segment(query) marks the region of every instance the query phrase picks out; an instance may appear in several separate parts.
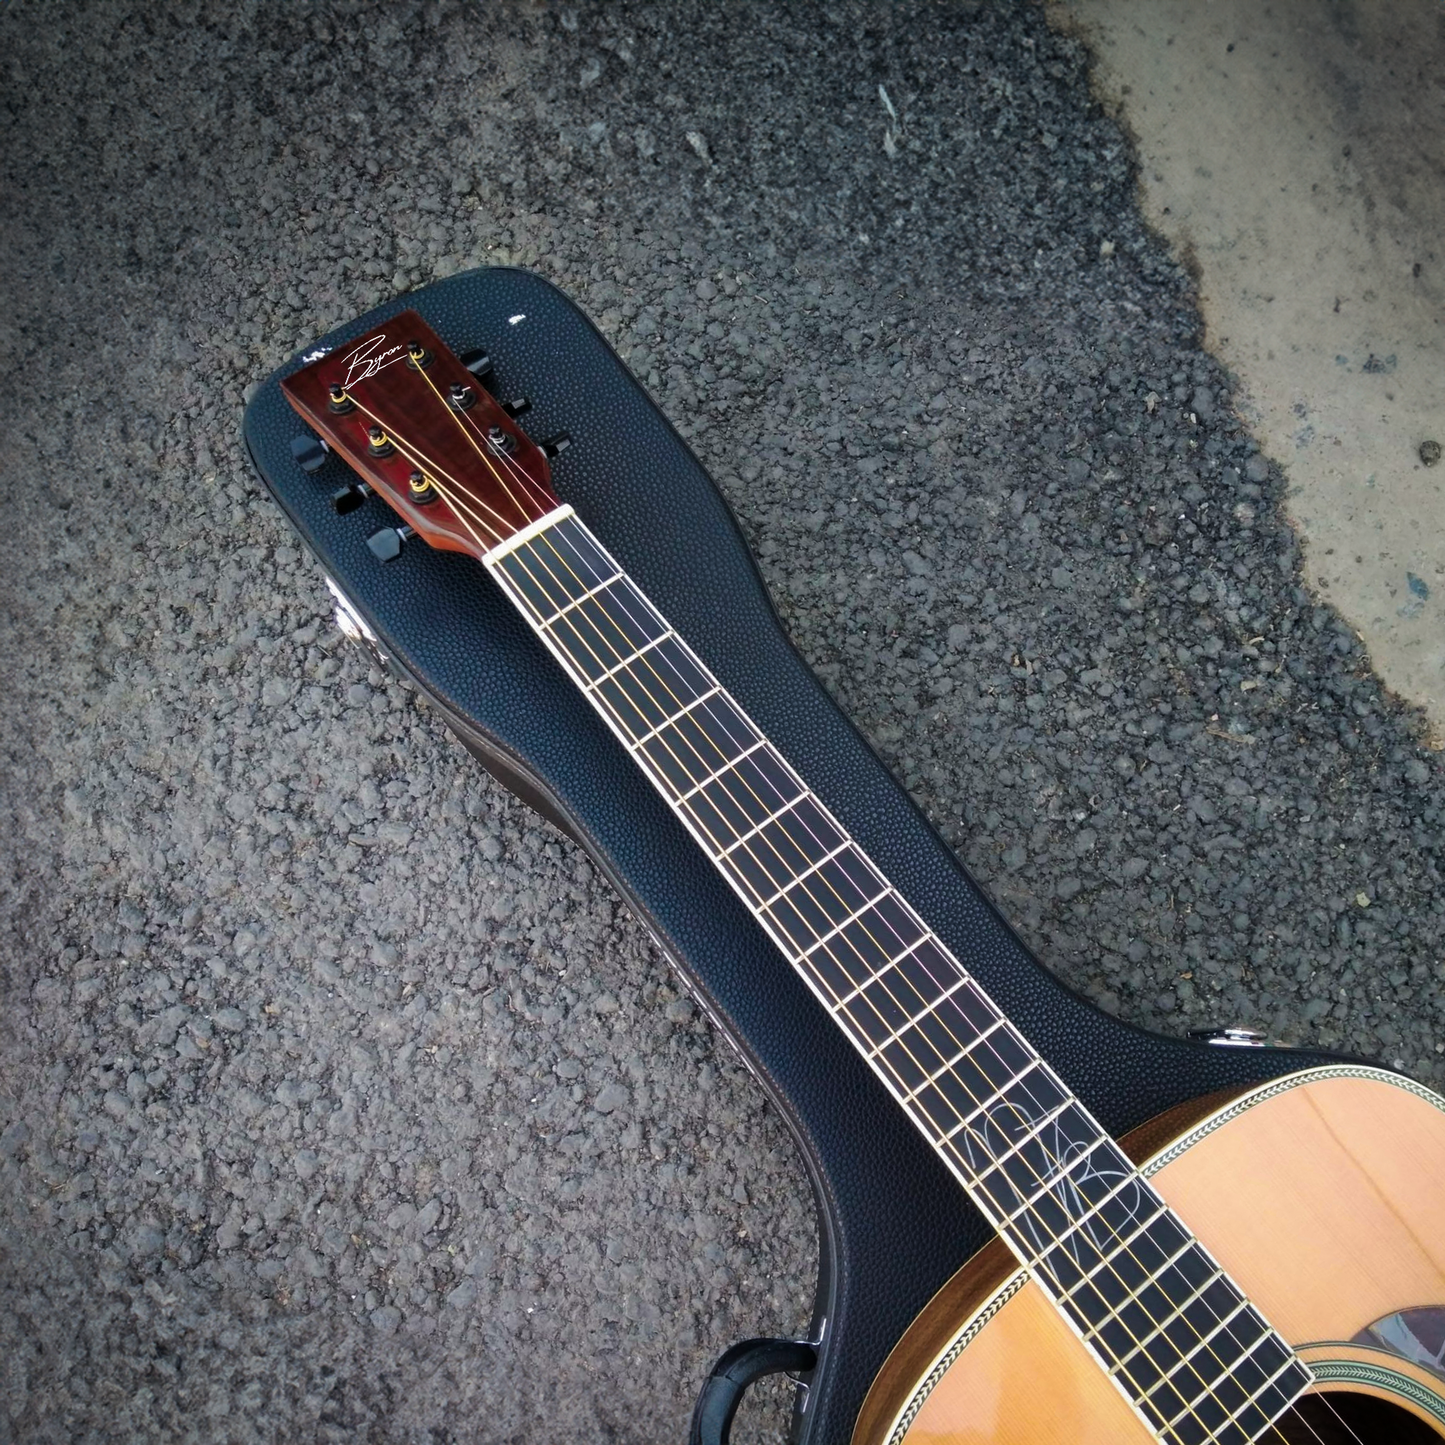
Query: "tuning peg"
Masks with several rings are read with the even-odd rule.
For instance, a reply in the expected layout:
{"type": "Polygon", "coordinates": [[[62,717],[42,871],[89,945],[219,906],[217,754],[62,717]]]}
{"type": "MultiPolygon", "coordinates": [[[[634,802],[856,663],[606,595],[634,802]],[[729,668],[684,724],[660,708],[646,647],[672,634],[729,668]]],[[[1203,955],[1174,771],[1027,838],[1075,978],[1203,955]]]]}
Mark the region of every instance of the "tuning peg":
{"type": "Polygon", "coordinates": [[[501,408],[511,419],[515,419],[531,409],[531,401],[524,397],[500,403],[501,408]]]}
{"type": "Polygon", "coordinates": [[[554,459],[563,451],[569,448],[572,442],[569,434],[565,431],[539,442],[538,445],[547,457],[554,459]]]}
{"type": "Polygon", "coordinates": [[[332,493],[330,500],[335,511],[340,515],[346,515],[358,509],[373,493],[372,489],[366,482],[356,481],[343,486],[332,493]]]}
{"type": "Polygon", "coordinates": [[[327,443],[308,433],[294,438],[291,443],[291,451],[294,458],[303,471],[311,473],[319,469],[324,463],[329,453],[327,443]]]}
{"type": "Polygon", "coordinates": [[[493,361],[483,349],[477,348],[462,353],[459,359],[470,373],[485,384],[486,379],[493,373],[493,361]]]}
{"type": "Polygon", "coordinates": [[[390,562],[400,555],[404,542],[416,534],[412,528],[404,524],[395,528],[385,528],[371,535],[367,543],[369,549],[379,561],[390,562]]]}

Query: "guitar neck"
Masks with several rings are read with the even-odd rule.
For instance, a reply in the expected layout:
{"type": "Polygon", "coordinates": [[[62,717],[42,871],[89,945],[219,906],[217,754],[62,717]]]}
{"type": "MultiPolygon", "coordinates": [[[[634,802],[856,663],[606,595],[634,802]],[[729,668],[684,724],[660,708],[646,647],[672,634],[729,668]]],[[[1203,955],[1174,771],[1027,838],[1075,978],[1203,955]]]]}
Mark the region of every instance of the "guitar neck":
{"type": "MultiPolygon", "coordinates": [[[[416,312],[403,310],[335,356],[323,351],[282,382],[292,405],[405,522],[404,534],[478,557],[960,1184],[1057,1308],[1155,1438],[1176,1445],[1245,1445],[1260,1438],[1312,1381],[1312,1375],[1136,1170],[1100,1125],[980,987],[550,486],[547,458],[416,312]]],[[[404,533],[390,530],[370,539],[379,558],[396,556],[404,533]]]]}
{"type": "MultiPolygon", "coordinates": [[[[1047,1103],[1034,1124],[1078,1106],[1075,1100],[693,652],[573,514],[488,557],[494,575],[754,916],[939,1151],[977,1188],[1011,1150],[982,1131],[957,1127],[980,1108],[997,1114],[1006,1101],[1047,1103]]],[[[991,1195],[981,1205],[1000,1227],[1011,1211],[991,1195]]]]}
{"type": "Polygon", "coordinates": [[[990,1222],[1056,1303],[1158,1437],[1185,1445],[1256,1440],[1309,1383],[1309,1374],[1041,1056],[1009,1021],[584,525],[563,505],[484,555],[484,561],[502,588],[990,1222]]]}

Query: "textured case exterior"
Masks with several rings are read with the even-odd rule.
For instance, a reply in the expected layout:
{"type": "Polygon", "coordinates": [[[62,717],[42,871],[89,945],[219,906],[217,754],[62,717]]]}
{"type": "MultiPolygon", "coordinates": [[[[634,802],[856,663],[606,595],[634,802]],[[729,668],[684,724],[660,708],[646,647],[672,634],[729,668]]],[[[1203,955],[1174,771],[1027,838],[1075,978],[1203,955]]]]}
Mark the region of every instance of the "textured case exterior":
{"type": "MultiPolygon", "coordinates": [[[[289,443],[306,430],[282,397],[278,379],[303,364],[299,355],[262,384],[245,414],[245,439],[257,469],[304,540],[394,658],[426,690],[474,753],[577,837],[640,916],[745,1058],[795,1132],[817,1193],[822,1267],[813,1330],[820,1342],[817,1367],[800,1396],[794,1431],[811,1445],[847,1442],[863,1397],[893,1344],[938,1287],[990,1236],[983,1221],[657,795],[474,561],[412,543],[395,563],[380,565],[366,548],[366,537],[394,517],[375,497],[347,517],[334,514],[327,497],[350,476],[334,457],[309,476],[294,461],[289,443]]],[[[371,312],[316,343],[333,348],[412,305],[456,352],[482,346],[496,362],[498,396],[531,398],[526,428],[538,439],[565,429],[574,443],[553,464],[553,483],[919,911],[1113,1133],[1119,1134],[1183,1100],[1330,1061],[1333,1056],[1305,1051],[1214,1047],[1148,1033],[1107,1016],[1063,986],[1031,955],[796,654],[782,630],[731,512],[700,464],[588,319],[555,287],[528,272],[490,267],[443,280],[371,312]]]]}

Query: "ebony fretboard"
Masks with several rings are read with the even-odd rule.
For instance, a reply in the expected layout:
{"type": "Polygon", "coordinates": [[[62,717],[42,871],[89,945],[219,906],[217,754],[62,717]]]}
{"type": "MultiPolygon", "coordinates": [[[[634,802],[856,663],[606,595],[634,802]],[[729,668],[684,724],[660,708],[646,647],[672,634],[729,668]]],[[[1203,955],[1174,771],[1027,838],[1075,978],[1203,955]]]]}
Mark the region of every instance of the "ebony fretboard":
{"type": "Polygon", "coordinates": [[[568,507],[486,557],[493,575],[805,981],[1161,1440],[1187,1445],[1256,1441],[1310,1382],[1312,1376],[1048,1065],[990,1000],[568,507]]]}

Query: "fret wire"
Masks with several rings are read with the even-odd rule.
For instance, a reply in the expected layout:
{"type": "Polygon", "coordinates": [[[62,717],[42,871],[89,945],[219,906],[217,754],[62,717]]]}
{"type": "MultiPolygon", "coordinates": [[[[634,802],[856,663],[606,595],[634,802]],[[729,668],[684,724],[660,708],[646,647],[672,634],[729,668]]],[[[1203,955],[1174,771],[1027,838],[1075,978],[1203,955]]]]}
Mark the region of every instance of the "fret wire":
{"type": "MultiPolygon", "coordinates": [[[[996,1021],[978,1035],[973,1042],[965,1046],[948,1060],[933,1073],[927,1076],[913,1089],[903,1096],[903,1103],[910,1105],[923,1090],[935,1084],[938,1080],[951,1072],[957,1064],[967,1057],[975,1047],[990,1038],[994,1032],[1004,1027],[1008,1020],[1000,1016],[996,1021]]],[[[959,985],[955,985],[939,1002],[948,997],[959,985]]]]}
{"type": "Polygon", "coordinates": [[[805,791],[782,808],[751,828],[715,855],[719,859],[726,859],[729,855],[771,824],[779,820],[812,794],[805,791]]]}
{"type": "Polygon", "coordinates": [[[715,685],[708,691],[693,700],[675,714],[629,745],[629,750],[634,752],[659,735],[667,728],[673,726],[698,706],[723,692],[721,685],[715,685]]]}
{"type": "Polygon", "coordinates": [[[827,855],[798,874],[787,884],[768,899],[756,905],[760,912],[769,909],[789,892],[833,859],[854,846],[851,839],[830,851],[827,855]]]}
{"type": "MultiPolygon", "coordinates": [[[[1268,1426],[1280,1417],[1286,1409],[1304,1393],[1315,1378],[1312,1370],[1286,1345],[1289,1355],[1280,1369],[1227,1417],[1225,1424],[1237,1424],[1239,1416],[1252,1407],[1257,1409],[1264,1418],[1264,1426],[1268,1426]],[[1296,1367],[1304,1377],[1292,1393],[1287,1394],[1271,1415],[1259,1401],[1269,1390],[1279,1388],[1281,1379],[1296,1367]]],[[[1256,1441],[1262,1438],[1262,1431],[1256,1430],[1249,1438],[1256,1441]]],[[[1271,1328],[1269,1337],[1283,1340],[1271,1328]]]]}
{"type": "Polygon", "coordinates": [[[993,1157],[991,1169],[999,1166],[1012,1157],[1016,1157],[1021,1149],[1034,1140],[1040,1132],[1070,1109],[1076,1107],[1077,1101],[1069,1095],[1062,1103],[1054,1107],[1034,1124],[1025,1135],[1010,1145],[1001,1153],[993,1157]]]}
{"type": "MultiPolygon", "coordinates": [[[[1277,1380],[1295,1364],[1294,1356],[1290,1355],[1279,1369],[1256,1390],[1248,1393],[1247,1399],[1226,1415],[1223,1425],[1233,1424],[1241,1412],[1256,1404],[1258,1397],[1273,1386],[1277,1380]]],[[[1227,1370],[1209,1385],[1202,1394],[1196,1397],[1181,1411],[1166,1423],[1164,1428],[1170,1429],[1185,1416],[1193,1414],[1200,1403],[1211,1397],[1220,1384],[1230,1377],[1231,1371],[1227,1370]]],[[[1257,1347],[1269,1339],[1267,1334],[1242,1358],[1247,1360],[1257,1347]]],[[[1243,1361],[1236,1361],[1236,1366],[1243,1361]]]]}
{"type": "MultiPolygon", "coordinates": [[[[824,942],[828,941],[845,927],[849,926],[850,922],[855,922],[863,916],[868,910],[876,905],[883,897],[887,896],[886,893],[881,894],[876,898],[863,905],[860,909],[856,910],[850,919],[846,920],[836,928],[830,931],[830,933],[816,943],[810,946],[808,950],[806,950],[804,956],[815,952],[824,942]]],[[[659,643],[665,640],[670,636],[676,635],[669,628],[669,631],[664,633],[661,637],[652,640],[644,647],[637,650],[632,657],[625,659],[614,668],[610,669],[605,673],[604,678],[599,678],[596,684],[593,684],[588,688],[595,691],[595,687],[608,677],[612,676],[624,666],[629,666],[644,654],[659,643]]],[[[713,781],[727,771],[729,770],[725,768],[713,774],[708,780],[691,791],[687,796],[690,796],[701,788],[707,786],[709,782],[713,781]]],[[[774,816],[779,816],[795,807],[802,800],[801,796],[784,805],[774,816]]],[[[735,766],[737,762],[740,762],[744,756],[751,752],[756,750],[757,745],[756,745],[737,758],[733,762],[730,766],[735,766]]],[[[1014,1082],[1016,1082],[1027,1075],[1032,1070],[1024,1070],[1015,1076],[1014,1082]]],[[[767,825],[768,819],[766,819],[752,831],[757,832],[767,825]]],[[[1035,1202],[1043,1196],[1039,1194],[1031,1195],[1030,1205],[1035,1202]]],[[[1106,1199],[1100,1201],[1100,1206],[1104,1203],[1118,1191],[1111,1191],[1110,1196],[1106,1196],[1106,1199]]],[[[893,1039],[889,1042],[894,1041],[901,1037],[901,1031],[900,1031],[894,1034],[893,1039]]],[[[918,939],[910,948],[916,948],[924,939],[918,939]]],[[[1015,1222],[1019,1215],[1019,1211],[1015,1211],[1013,1218],[1015,1222]]],[[[955,984],[955,988],[962,985],[961,984],[964,980],[960,979],[958,984],[955,984]]],[[[910,987],[917,987],[917,985],[910,983],[910,987]]],[[[559,560],[563,560],[565,565],[565,559],[562,559],[559,553],[559,560]]],[[[1066,1170],[1064,1175],[1057,1177],[1066,1177],[1067,1172],[1066,1170]]],[[[714,744],[716,747],[716,740],[711,740],[714,744]]],[[[599,705],[601,705],[601,700],[598,699],[599,705]]],[[[556,551],[555,546],[552,550],[556,551]]],[[[1087,1114],[1085,1116],[1087,1119],[1087,1114]]]]}
{"type": "MultiPolygon", "coordinates": [[[[1175,1308],[1162,1320],[1154,1323],[1154,1327],[1149,1334],[1133,1342],[1133,1348],[1125,1355],[1118,1358],[1116,1368],[1122,1369],[1149,1344],[1161,1335],[1165,1329],[1177,1319],[1208,1290],[1221,1280],[1229,1280],[1222,1268],[1216,1267],[1215,1271],[1182,1301],[1175,1304],[1175,1308]]],[[[1087,1331],[1085,1337],[1095,1335],[1112,1319],[1116,1317],[1117,1311],[1111,1310],[1109,1317],[1087,1331]]]]}
{"type": "MultiPolygon", "coordinates": [[[[831,1007],[834,1012],[842,1009],[891,969],[895,968],[916,952],[924,943],[937,942],[930,931],[896,956],[889,959],[848,994],[838,999],[831,1007]]],[[[961,984],[969,981],[966,975],[939,996],[937,1002],[941,1002],[952,994],[961,984]]],[[[978,1042],[994,1030],[996,1024],[978,1036],[978,1042]]],[[[1003,1021],[1000,1015],[999,1023],[1003,1021]]]]}
{"type": "Polygon", "coordinates": [[[554,623],[625,576],[622,572],[618,572],[597,585],[589,589],[573,600],[568,602],[549,617],[544,619],[538,613],[538,625],[550,629],[554,623]]]}
{"type": "MultiPolygon", "coordinates": [[[[1181,1362],[1189,1360],[1238,1318],[1242,1314],[1249,1312],[1252,1307],[1249,1299],[1245,1298],[1208,1333],[1199,1342],[1181,1362]]],[[[1269,1337],[1268,1326],[1263,1326],[1267,1332],[1252,1344],[1246,1354],[1251,1353],[1260,1342],[1269,1337]]]]}
{"type": "Polygon", "coordinates": [[[868,911],[884,898],[889,896],[894,891],[890,886],[869,900],[851,915],[843,920],[806,949],[796,955],[799,960],[805,960],[845,929],[861,919],[868,911]]]}
{"type": "MultiPolygon", "coordinates": [[[[1072,1295],[1091,1281],[1098,1271],[1112,1262],[1114,1258],[1127,1247],[1122,1240],[1119,1248],[1103,1255],[1097,1263],[1073,1285],[1055,1296],[1062,1302],[1069,1302],[1072,1295]]],[[[1087,1222],[1086,1218],[1072,1224],[1035,1258],[1034,1263],[1041,1265],[1048,1254],[1064,1243],[1087,1222]]],[[[1129,1238],[1136,1239],[1161,1219],[1172,1215],[1169,1206],[1161,1201],[1158,1209],[1139,1224],[1129,1238]]],[[[1162,1272],[1193,1248],[1198,1241],[1185,1229],[1186,1242],[1176,1253],[1161,1264],[1156,1273],[1162,1272]]]]}
{"type": "MultiPolygon", "coordinates": [[[[958,982],[950,985],[925,1009],[921,1009],[910,1019],[905,1020],[902,1027],[896,1030],[880,1043],[876,1043],[867,1053],[867,1058],[876,1059],[884,1049],[893,1048],[894,1043],[902,1043],[905,1034],[922,1019],[926,1019],[939,1005],[958,993],[958,989],[971,982],[966,978],[959,978],[958,982]]],[[[857,1023],[857,1019],[850,1015],[848,1019],[852,1023],[857,1023]]],[[[840,1006],[835,1006],[832,1012],[837,1013],[840,1006]]],[[[987,1031],[993,1033],[993,1025],[987,1031]]],[[[974,1043],[981,1042],[975,1038],[974,1043]]],[[[887,972],[886,967],[882,972],[887,972]]]]}
{"type": "Polygon", "coordinates": [[[593,681],[582,681],[580,685],[586,690],[595,692],[596,688],[625,668],[629,667],[644,655],[663,642],[677,635],[670,629],[662,635],[650,641],[631,655],[605,671],[593,681]]]}
{"type": "MultiPolygon", "coordinates": [[[[897,1042],[901,1042],[904,1034],[918,1026],[929,1014],[933,1013],[955,993],[969,985],[973,981],[965,974],[960,973],[959,977],[945,990],[909,1019],[887,1039],[878,1045],[873,1052],[877,1053],[897,1042]]],[[[1000,1014],[998,1019],[985,1030],[973,1038],[966,1047],[967,1052],[991,1036],[1006,1020],[1000,1014]]],[[[899,956],[901,961],[909,956],[909,951],[899,956]]]]}
{"type": "Polygon", "coordinates": [[[985,1098],[972,1112],[949,1129],[942,1137],[941,1142],[948,1143],[960,1132],[971,1125],[981,1114],[985,1113],[1006,1094],[1010,1088],[1033,1072],[1043,1067],[1043,1061],[1036,1056],[1030,1062],[990,1095],[985,1098]]]}
{"type": "MultiPolygon", "coordinates": [[[[697,784],[678,796],[678,802],[685,802],[722,777],[751,754],[768,745],[767,739],[763,738],[697,784]]],[[[799,799],[794,801],[801,801],[801,794],[799,799]]]]}
{"type": "MultiPolygon", "coordinates": [[[[1106,1143],[1114,1142],[1101,1132],[1085,1154],[1080,1155],[1065,1168],[1042,1182],[1042,1187],[1026,1198],[1018,1208],[1006,1216],[1006,1224],[1011,1228],[1022,1215],[1031,1211],[1035,1205],[1052,1192],[1060,1183],[1064,1182],[1077,1164],[1088,1158],[1106,1143]]],[[[1124,1189],[1139,1182],[1131,1170],[1126,1173],[1122,1181],[1101,1198],[1082,1218],[1087,1219],[1124,1189]]]]}

